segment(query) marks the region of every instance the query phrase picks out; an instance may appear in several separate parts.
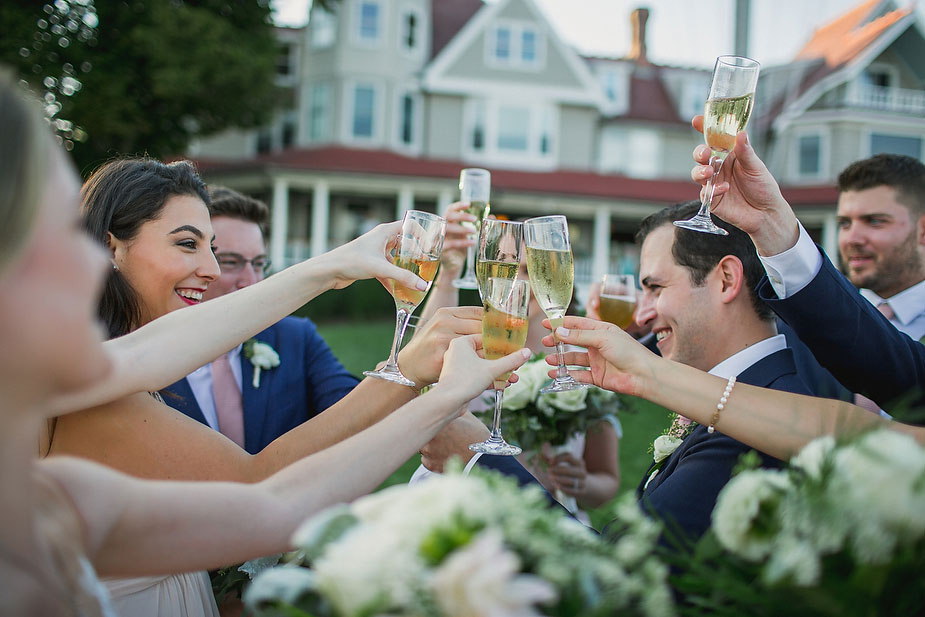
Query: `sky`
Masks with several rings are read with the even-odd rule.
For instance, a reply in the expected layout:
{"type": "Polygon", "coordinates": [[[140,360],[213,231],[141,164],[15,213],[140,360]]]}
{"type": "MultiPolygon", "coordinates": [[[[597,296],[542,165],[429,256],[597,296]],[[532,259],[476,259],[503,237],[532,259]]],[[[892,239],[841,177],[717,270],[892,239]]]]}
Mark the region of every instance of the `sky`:
{"type": "MultiPolygon", "coordinates": [[[[534,0],[545,12],[562,38],[583,53],[588,54],[621,57],[629,51],[631,38],[630,14],[636,7],[647,6],[650,11],[647,33],[648,56],[654,63],[682,66],[712,68],[715,56],[733,52],[734,0],[710,0],[706,2],[686,0],[534,0]]],[[[861,3],[862,0],[752,0],[749,56],[768,66],[785,63],[792,59],[812,35],[814,29],[861,3]]],[[[277,23],[295,26],[304,25],[311,0],[273,0],[277,23]]],[[[921,18],[925,21],[925,0],[915,0],[921,18]]],[[[908,6],[912,0],[899,0],[899,6],[908,6]]]]}

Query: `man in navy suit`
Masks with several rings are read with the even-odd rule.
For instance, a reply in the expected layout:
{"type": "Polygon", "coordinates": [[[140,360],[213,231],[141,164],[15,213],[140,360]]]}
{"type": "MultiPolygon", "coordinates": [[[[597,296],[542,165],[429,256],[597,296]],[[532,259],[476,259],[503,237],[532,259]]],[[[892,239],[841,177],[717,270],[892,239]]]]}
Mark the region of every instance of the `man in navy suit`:
{"type": "MultiPolygon", "coordinates": [[[[754,292],[764,273],[752,243],[744,232],[717,219],[716,223],[730,232],[727,237],[680,229],[671,222],[692,217],[700,204],[692,202],[664,209],[644,220],[636,237],[642,244],[639,275],[644,292],[638,302],[636,321],[641,326],[651,328],[662,356],[726,378],[734,376],[743,383],[804,394],[815,394],[802,378],[784,336],[777,333],[775,316],[754,292]]],[[[706,427],[696,426],[653,476],[653,468],[639,484],[638,493],[642,505],[689,536],[698,538],[709,526],[711,513],[720,490],[729,480],[738,461],[750,448],[718,432],[709,433],[706,427]]],[[[530,482],[512,458],[483,456],[477,464],[515,475],[523,482],[530,482]]],[[[454,440],[472,442],[480,431],[464,417],[449,428],[454,440]],[[459,438],[463,425],[472,427],[472,433],[459,438]]],[[[440,442],[442,435],[424,449],[426,466],[430,459],[451,454],[463,454],[463,450],[440,442]]],[[[781,465],[776,459],[761,455],[764,466],[781,465]]]]}
{"type": "MultiPolygon", "coordinates": [[[[716,184],[713,211],[719,216],[734,223],[750,235],[761,257],[768,278],[759,285],[759,294],[808,346],[820,363],[848,388],[869,398],[891,413],[925,405],[925,347],[897,330],[832,264],[812,241],[783,197],[775,180],[749,144],[745,134],[741,132],[716,184]]],[[[699,146],[693,154],[697,163],[691,173],[693,180],[703,183],[713,174],[707,148],[699,146]]],[[[695,129],[702,127],[702,117],[694,120],[695,129]]]]}
{"type": "MultiPolygon", "coordinates": [[[[256,341],[270,346],[279,356],[279,366],[261,370],[255,381],[255,366],[247,356],[248,346],[239,346],[229,353],[232,372],[240,389],[243,412],[243,447],[251,454],[257,453],[279,436],[320,413],[348,394],[359,383],[336,358],[311,321],[305,318],[288,317],[256,335],[256,341]]],[[[222,273],[203,295],[206,300],[224,295],[262,280],[270,265],[264,242],[268,208],[261,202],[226,188],[217,188],[212,191],[210,210],[215,237],[216,257],[222,273]]],[[[213,364],[208,364],[166,389],[173,395],[164,396],[165,402],[191,417],[216,429],[220,430],[212,388],[213,364]]]]}

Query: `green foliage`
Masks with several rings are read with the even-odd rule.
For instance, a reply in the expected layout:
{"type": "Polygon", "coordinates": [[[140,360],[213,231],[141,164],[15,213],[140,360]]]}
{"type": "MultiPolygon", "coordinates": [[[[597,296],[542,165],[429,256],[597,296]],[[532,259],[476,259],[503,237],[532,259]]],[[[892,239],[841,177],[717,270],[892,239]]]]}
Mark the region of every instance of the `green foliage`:
{"type": "MultiPolygon", "coordinates": [[[[316,322],[341,320],[357,322],[367,320],[388,320],[394,327],[395,309],[394,299],[376,279],[357,281],[343,289],[329,291],[317,297],[297,311],[296,315],[308,317],[316,322]]],[[[381,359],[386,359],[388,348],[381,354],[381,359]]]]}
{"type": "Polygon", "coordinates": [[[74,158],[83,172],[116,155],[145,154],[160,158],[182,153],[193,136],[210,134],[230,126],[252,127],[266,121],[278,96],[273,80],[278,49],[271,25],[269,0],[94,0],[92,16],[82,20],[78,32],[63,36],[71,42],[62,47],[56,35],[40,40],[55,24],[67,30],[68,16],[89,9],[88,0],[59,0],[53,5],[33,0],[17,0],[0,4],[0,61],[10,65],[39,92],[47,96],[46,78],[70,75],[81,83],[77,92],[56,98],[61,107],[57,113],[87,134],[72,141],[74,158]],[[33,49],[35,43],[42,43],[41,49],[33,49]],[[56,16],[58,24],[48,23],[56,16]]]}

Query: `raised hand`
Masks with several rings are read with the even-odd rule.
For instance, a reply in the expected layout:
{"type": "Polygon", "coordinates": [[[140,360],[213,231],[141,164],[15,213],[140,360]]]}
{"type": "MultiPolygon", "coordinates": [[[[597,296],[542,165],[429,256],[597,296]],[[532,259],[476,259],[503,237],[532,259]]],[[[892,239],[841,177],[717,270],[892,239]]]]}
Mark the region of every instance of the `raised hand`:
{"type": "MultiPolygon", "coordinates": [[[[743,131],[736,136],[735,146],[726,158],[716,182],[711,211],[720,218],[734,225],[749,234],[762,255],[775,255],[793,247],[799,236],[797,218],[781,193],[778,184],[749,143],[747,134],[743,131]]],[[[692,168],[691,178],[703,186],[715,173],[709,163],[711,151],[709,146],[701,144],[694,149],[693,158],[697,164],[692,168]]],[[[703,116],[699,115],[693,118],[692,124],[695,129],[703,132],[703,116]]]]}
{"type": "Polygon", "coordinates": [[[335,289],[346,287],[356,280],[378,278],[389,291],[388,279],[393,279],[406,286],[423,291],[427,289],[428,283],[410,271],[392,264],[387,257],[390,247],[394,246],[395,240],[401,231],[403,225],[399,221],[379,225],[356,239],[329,252],[322,256],[333,271],[335,289]]]}
{"type": "Polygon", "coordinates": [[[467,306],[441,308],[417,330],[411,340],[398,354],[398,363],[403,374],[416,384],[418,388],[437,382],[442,370],[445,354],[451,342],[458,337],[480,333],[483,308],[479,307],[467,306]]]}
{"type": "Polygon", "coordinates": [[[467,462],[475,453],[468,448],[469,444],[483,441],[488,438],[490,432],[483,422],[469,412],[466,412],[449,423],[427,444],[420,451],[422,456],[421,461],[425,468],[435,473],[443,473],[445,465],[448,459],[455,456],[467,462]]]}
{"type": "MultiPolygon", "coordinates": [[[[591,370],[570,370],[570,375],[577,381],[589,383],[608,390],[638,396],[641,391],[641,380],[652,376],[653,362],[659,359],[629,335],[612,324],[582,317],[566,316],[562,328],[557,329],[556,334],[563,343],[587,348],[587,352],[568,352],[563,355],[566,365],[586,367],[591,370]]],[[[558,361],[557,354],[546,356],[546,363],[555,366],[558,361]]],[[[543,345],[551,346],[553,342],[552,334],[543,339],[543,345]]]]}
{"type": "Polygon", "coordinates": [[[438,384],[439,388],[458,393],[467,401],[473,399],[492,385],[495,379],[522,366],[531,356],[530,350],[525,348],[494,360],[487,360],[480,355],[481,347],[481,334],[474,334],[456,338],[450,344],[445,354],[438,384]]]}

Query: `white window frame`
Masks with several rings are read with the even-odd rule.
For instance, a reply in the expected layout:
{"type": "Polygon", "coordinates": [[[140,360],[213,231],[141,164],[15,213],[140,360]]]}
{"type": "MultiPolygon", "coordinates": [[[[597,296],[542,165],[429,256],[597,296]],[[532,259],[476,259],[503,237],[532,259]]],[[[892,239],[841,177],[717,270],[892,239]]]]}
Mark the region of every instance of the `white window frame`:
{"type": "Polygon", "coordinates": [[[400,12],[398,32],[399,44],[400,51],[406,56],[414,58],[418,58],[423,57],[426,43],[426,30],[427,24],[423,12],[417,7],[410,5],[404,5],[400,12]],[[410,47],[406,46],[405,33],[406,22],[409,15],[413,15],[416,19],[416,34],[414,47],[410,47]]]}
{"type": "Polygon", "coordinates": [[[381,81],[373,78],[368,79],[361,79],[349,80],[345,82],[344,96],[346,113],[343,122],[343,133],[345,142],[362,146],[382,143],[382,119],[383,93],[384,89],[381,81]],[[355,136],[353,132],[355,107],[355,90],[359,87],[369,87],[373,89],[373,102],[372,137],[355,136]]]}
{"type": "Polygon", "coordinates": [[[859,78],[863,83],[863,74],[870,72],[878,72],[887,74],[889,77],[890,84],[887,88],[899,88],[899,72],[897,68],[891,64],[881,63],[872,63],[865,68],[859,78]]]}
{"type": "Polygon", "coordinates": [[[419,92],[410,86],[397,89],[394,104],[394,122],[393,141],[395,148],[412,154],[420,152],[421,146],[422,122],[422,108],[423,100],[419,92]],[[413,101],[413,113],[411,125],[412,133],[412,143],[405,143],[402,138],[404,99],[408,95],[413,101]]]}
{"type": "Polygon", "coordinates": [[[353,14],[353,18],[350,30],[352,43],[358,47],[371,48],[377,48],[381,46],[385,36],[385,32],[388,22],[386,13],[387,3],[380,0],[358,0],[354,5],[353,14]],[[378,6],[378,22],[376,38],[367,38],[362,35],[362,6],[372,4],[378,6]]]}
{"type": "Polygon", "coordinates": [[[828,171],[830,166],[831,136],[827,127],[819,126],[797,128],[793,133],[790,176],[796,183],[826,180],[829,176],[828,171]],[[820,140],[819,171],[815,174],[803,174],[800,169],[800,140],[804,137],[811,137],[818,136],[820,140]]]}
{"type": "Polygon", "coordinates": [[[557,106],[550,102],[525,102],[521,99],[509,98],[498,98],[490,99],[470,98],[464,103],[462,153],[464,159],[475,161],[482,160],[491,164],[499,164],[516,168],[528,168],[549,169],[554,167],[558,160],[559,126],[559,111],[557,106]],[[529,113],[527,147],[526,151],[508,150],[498,148],[499,128],[499,114],[502,107],[522,108],[529,113]],[[478,104],[484,105],[484,146],[482,150],[473,149],[471,138],[475,123],[478,104]],[[540,150],[544,120],[549,123],[548,152],[544,154],[540,150]]]}
{"type": "Polygon", "coordinates": [[[307,100],[308,101],[306,119],[306,141],[314,143],[327,141],[331,139],[331,113],[333,109],[332,95],[333,91],[331,82],[327,80],[320,80],[309,84],[307,100]],[[313,135],[314,121],[313,115],[315,95],[317,91],[325,91],[324,102],[322,109],[322,117],[320,122],[322,128],[319,135],[313,135]]]}
{"type": "Polygon", "coordinates": [[[535,72],[545,69],[548,38],[544,28],[534,22],[513,20],[497,20],[484,33],[484,61],[488,67],[512,69],[535,72]],[[511,32],[510,53],[508,60],[499,59],[496,54],[497,31],[502,28],[506,28],[511,32]],[[531,31],[535,34],[536,40],[535,58],[533,62],[524,62],[522,55],[522,39],[524,31],[531,31]]]}
{"type": "Polygon", "coordinates": [[[309,24],[311,32],[311,49],[325,49],[334,45],[337,37],[337,15],[324,9],[317,5],[312,11],[309,24]],[[323,14],[325,17],[318,17],[323,14]]]}
{"type": "Polygon", "coordinates": [[[863,133],[862,152],[862,158],[868,158],[873,156],[872,141],[873,134],[896,137],[916,138],[920,140],[920,151],[917,158],[921,161],[925,158],[925,132],[914,132],[910,131],[903,133],[901,128],[897,127],[895,129],[889,128],[866,127],[863,133]]]}

